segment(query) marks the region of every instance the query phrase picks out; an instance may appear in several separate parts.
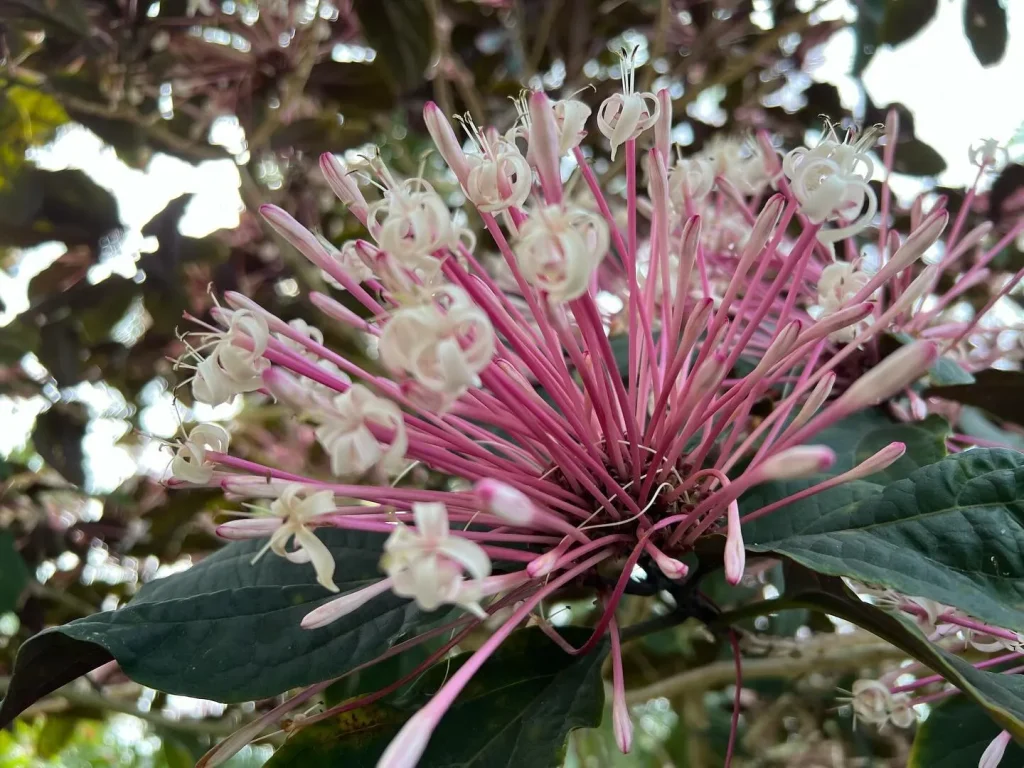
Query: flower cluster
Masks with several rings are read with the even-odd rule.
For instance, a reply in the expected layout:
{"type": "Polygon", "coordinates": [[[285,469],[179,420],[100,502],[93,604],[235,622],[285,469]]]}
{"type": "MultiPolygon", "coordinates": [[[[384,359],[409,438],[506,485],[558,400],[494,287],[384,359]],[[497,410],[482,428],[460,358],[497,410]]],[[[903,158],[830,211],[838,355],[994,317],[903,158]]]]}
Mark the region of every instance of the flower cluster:
{"type": "MultiPolygon", "coordinates": [[[[833,464],[832,450],[812,443],[817,434],[840,419],[904,391],[937,359],[938,342],[927,338],[909,344],[857,378],[836,367],[893,328],[930,327],[930,315],[914,311],[934,285],[935,270],[914,265],[938,241],[947,221],[940,204],[918,213],[906,238],[888,228],[889,193],[884,191],[880,240],[887,255],[872,274],[861,268],[852,238],[872,224],[877,208],[869,153],[878,131],[840,140],[831,127],[815,148],[798,148],[781,159],[763,134],[747,144],[718,144],[701,157],[671,161],[669,94],[636,93],[632,69],[624,65],[623,90],[597,109],[596,126],[626,161],[625,227],[616,216],[580,145],[591,109],[575,98],[553,103],[540,91],[523,97],[518,124],[504,134],[466,122],[474,147],[468,153],[435,104],[424,109],[427,127],[507,271],[500,279],[470,233],[425,179],[399,179],[376,158],[367,165],[381,196],[368,202],[355,176],[332,154],[321,158],[326,179],[370,237],[333,247],[273,205],[261,211],[271,226],[346,292],[360,312],[321,292],[308,297],[326,321],[348,327],[375,344],[383,372],[369,370],[327,348],[317,329],[288,324],[239,293],[228,293],[198,347],[190,348],[195,399],[213,404],[256,389],[272,395],[315,425],[316,438],[330,457],[334,479],[299,475],[228,456],[226,434],[201,426],[189,434],[172,466],[180,483],[223,488],[238,496],[273,498],[270,508],[220,526],[224,538],[266,538],[274,554],[312,565],[322,586],[334,592],[335,561],[315,530],[328,527],[380,534],[382,579],[324,602],[302,624],[316,632],[387,591],[412,599],[425,612],[447,604],[464,608],[473,627],[487,618],[491,636],[401,731],[378,765],[414,766],[438,721],[478,668],[513,630],[531,618],[547,628],[537,606],[569,583],[599,587],[600,615],[581,654],[610,634],[616,669],[622,672],[615,609],[635,578],[635,565],[681,585],[688,575],[686,559],[702,536],[725,535],[723,569],[732,584],[744,574],[743,525],[797,499],[885,468],[904,453],[895,442],[846,472],[741,518],[737,501],[746,490],[767,481],[815,476],[833,464]],[[443,491],[403,487],[396,475],[415,462],[454,479],[443,491]],[[588,205],[567,194],[562,171],[570,157],[591,199],[588,205]],[[655,145],[645,156],[647,197],[638,190],[638,138],[653,132],[655,145]],[[772,392],[778,399],[769,419],[752,416],[753,405],[772,392]],[[712,213],[733,228],[727,243],[705,224],[712,213]],[[736,367],[742,356],[756,361],[746,374],[736,367]],[[836,259],[835,245],[846,246],[846,262],[836,259]]],[[[903,724],[908,707],[888,689],[862,684],[853,693],[860,718],[903,724]]],[[[617,742],[627,752],[632,738],[621,673],[613,681],[617,742]]],[[[982,239],[973,233],[946,250],[951,260],[982,239]]],[[[887,129],[886,167],[890,169],[896,128],[887,129]]]]}

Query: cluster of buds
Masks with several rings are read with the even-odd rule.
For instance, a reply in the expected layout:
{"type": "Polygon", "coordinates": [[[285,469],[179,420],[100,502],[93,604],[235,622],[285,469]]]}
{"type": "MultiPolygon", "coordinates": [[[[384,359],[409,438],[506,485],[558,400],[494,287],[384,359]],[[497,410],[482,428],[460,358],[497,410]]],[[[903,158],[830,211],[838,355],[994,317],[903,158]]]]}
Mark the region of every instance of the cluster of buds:
{"type": "MultiPolygon", "coordinates": [[[[368,587],[324,599],[301,624],[317,632],[388,591],[413,600],[424,612],[454,604],[468,613],[454,628],[487,623],[491,636],[399,733],[378,764],[386,768],[415,765],[437,723],[480,665],[522,624],[561,588],[615,566],[618,575],[605,592],[584,653],[610,635],[614,669],[621,671],[621,645],[615,612],[639,565],[681,585],[689,572],[683,561],[704,535],[725,534],[723,572],[735,584],[745,572],[744,524],[784,509],[790,502],[883,469],[901,456],[905,446],[893,442],[851,469],[741,518],[738,497],[759,483],[816,476],[836,459],[814,436],[844,417],[902,394],[930,367],[940,350],[929,337],[906,346],[860,376],[837,378],[836,367],[896,326],[913,327],[915,303],[935,285],[935,267],[916,272],[915,263],[941,236],[948,219],[940,207],[918,215],[906,237],[885,228],[879,237],[892,254],[872,275],[860,269],[851,238],[871,225],[878,201],[869,186],[875,129],[841,142],[831,127],[818,145],[779,157],[764,134],[739,154],[722,144],[706,157],[670,163],[671,103],[667,93],[635,93],[633,68],[624,60],[623,90],[597,110],[597,127],[627,163],[624,232],[579,144],[591,108],[572,98],[554,104],[540,91],[523,97],[518,124],[504,133],[466,123],[477,149],[467,156],[451,125],[432,103],[425,108],[426,125],[505,267],[497,276],[471,234],[424,179],[399,179],[376,158],[368,164],[382,196],[368,203],[354,173],[329,154],[320,163],[330,184],[371,237],[334,248],[273,205],[261,209],[268,223],[361,306],[358,313],[322,292],[308,298],[324,316],[375,343],[386,374],[375,373],[325,347],[318,330],[287,324],[243,295],[229,293],[204,341],[213,351],[195,364],[194,396],[208,403],[259,389],[310,419],[338,477],[329,481],[232,458],[218,432],[193,430],[173,465],[179,482],[274,500],[267,509],[220,526],[225,538],[269,538],[267,549],[293,561],[311,563],[322,586],[333,592],[335,563],[316,531],[327,527],[379,534],[382,578],[368,587]],[[441,491],[401,487],[388,475],[416,463],[457,480],[441,491]],[[709,201],[739,222],[727,248],[705,237],[702,213],[709,201]],[[586,207],[568,199],[560,170],[570,157],[594,201],[586,207]],[[646,155],[648,201],[637,194],[638,138],[651,129],[656,144],[646,155]],[[757,418],[751,409],[770,392],[777,400],[769,418],[757,418]],[[749,374],[735,374],[741,356],[756,361],[749,374]],[[650,236],[641,243],[640,215],[650,218],[650,236]],[[846,245],[846,263],[835,260],[836,244],[846,245]],[[761,200],[769,182],[779,191],[761,200]],[[612,347],[622,333],[622,355],[612,347]]],[[[908,702],[863,685],[855,693],[860,718],[903,724],[908,702]]],[[[621,673],[612,683],[616,741],[627,752],[633,736],[621,673]]],[[[896,131],[887,127],[887,169],[896,131]]],[[[430,655],[426,664],[441,659],[451,644],[430,655]]]]}

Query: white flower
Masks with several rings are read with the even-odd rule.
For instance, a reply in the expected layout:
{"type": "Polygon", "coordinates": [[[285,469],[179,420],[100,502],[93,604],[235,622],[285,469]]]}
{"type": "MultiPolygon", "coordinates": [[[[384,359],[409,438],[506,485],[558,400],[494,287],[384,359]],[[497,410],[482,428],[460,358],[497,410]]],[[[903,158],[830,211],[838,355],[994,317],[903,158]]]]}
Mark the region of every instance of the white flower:
{"type": "Polygon", "coordinates": [[[590,212],[578,209],[563,210],[560,206],[548,206],[535,210],[521,228],[515,250],[518,263],[526,279],[537,288],[546,291],[550,301],[558,303],[578,298],[586,291],[595,272],[608,249],[609,235],[607,224],[598,216],[590,212]]]}
{"type": "Polygon", "coordinates": [[[258,538],[270,533],[270,537],[265,547],[253,558],[253,562],[259,559],[268,549],[294,563],[312,563],[319,583],[332,592],[340,592],[333,580],[335,563],[329,549],[310,529],[310,524],[318,517],[336,509],[333,493],[329,491],[312,492],[300,484],[289,484],[270,506],[269,514],[278,520],[257,517],[231,521],[219,527],[218,532],[228,538],[258,538]],[[288,543],[294,539],[295,549],[288,549],[288,543]]]}
{"type": "Polygon", "coordinates": [[[883,724],[886,720],[892,704],[892,695],[887,686],[877,680],[859,679],[852,685],[852,696],[851,703],[856,717],[868,723],[875,724],[883,724]]]}
{"type": "Polygon", "coordinates": [[[971,164],[978,167],[998,170],[1007,162],[1008,156],[1007,151],[1004,147],[1000,147],[997,140],[990,138],[982,140],[975,146],[969,148],[968,156],[971,164]]]}
{"type": "Polygon", "coordinates": [[[853,707],[855,718],[874,725],[884,725],[889,722],[900,728],[908,728],[916,722],[916,715],[912,706],[910,697],[903,693],[893,694],[885,684],[878,680],[860,679],[852,685],[852,695],[847,699],[853,707]]]}
{"type": "Polygon", "coordinates": [[[597,114],[598,127],[602,134],[609,139],[611,146],[610,158],[614,160],[617,148],[624,142],[636,138],[655,124],[660,113],[660,104],[655,94],[647,92],[635,93],[635,75],[634,50],[628,53],[624,52],[620,53],[623,92],[612,95],[603,102],[597,114]]]}
{"type": "Polygon", "coordinates": [[[559,129],[559,154],[563,156],[577,147],[586,135],[585,124],[592,112],[590,106],[581,101],[573,99],[564,99],[554,103],[553,109],[557,125],[559,129]]]}
{"type": "Polygon", "coordinates": [[[375,166],[386,186],[384,198],[370,206],[368,212],[368,227],[375,236],[379,246],[406,269],[423,271],[428,274],[435,273],[440,263],[434,254],[441,249],[455,249],[466,232],[452,225],[450,211],[428,182],[421,178],[411,178],[400,183],[395,181],[388,170],[378,161],[375,166]]]}
{"type": "Polygon", "coordinates": [[[771,179],[764,153],[761,147],[752,138],[743,139],[735,137],[728,137],[713,136],[697,156],[710,167],[713,177],[721,177],[743,194],[759,194],[771,179]]]}
{"type": "MultiPolygon", "coordinates": [[[[222,333],[212,334],[214,347],[206,357],[198,363],[192,383],[193,394],[197,400],[214,406],[229,401],[237,394],[256,390],[262,386],[260,373],[271,364],[263,356],[269,340],[269,332],[265,319],[249,310],[237,310],[232,313],[228,329],[222,333]]],[[[199,350],[190,350],[188,354],[196,355],[199,350]]]]}
{"type": "Polygon", "coordinates": [[[877,128],[869,129],[853,143],[838,141],[833,127],[829,126],[827,134],[814,149],[799,147],[787,154],[783,161],[783,171],[789,179],[793,193],[801,204],[801,210],[813,224],[839,220],[853,220],[844,226],[819,232],[818,240],[829,243],[853,236],[868,226],[877,209],[877,200],[874,192],[867,184],[873,173],[874,165],[867,153],[877,136],[877,128]]]}
{"type": "Polygon", "coordinates": [[[404,456],[408,443],[402,412],[394,402],[378,396],[362,384],[356,384],[334,398],[332,409],[321,409],[313,414],[320,424],[315,431],[316,437],[330,457],[332,472],[340,476],[360,475],[376,465],[386,470],[395,467],[404,456]],[[370,428],[372,424],[394,431],[388,446],[384,447],[370,428]]]}
{"type": "Polygon", "coordinates": [[[170,466],[172,474],[175,478],[191,483],[199,485],[209,482],[213,473],[212,464],[206,461],[206,450],[222,453],[227,452],[231,436],[224,428],[216,424],[200,424],[193,428],[173,459],[170,466]]]}
{"type": "MultiPolygon", "coordinates": [[[[854,265],[842,261],[838,261],[823,268],[818,284],[818,302],[812,313],[816,319],[824,318],[850,306],[853,298],[870,280],[870,275],[857,269],[854,265]]],[[[829,335],[832,340],[841,343],[852,341],[866,323],[862,321],[835,331],[829,335]]]]}
{"type": "Polygon", "coordinates": [[[494,332],[487,314],[460,288],[450,285],[434,293],[430,301],[397,310],[384,327],[379,343],[381,360],[392,371],[410,373],[422,387],[455,400],[471,386],[480,386],[479,374],[490,363],[495,351],[494,332]]]}
{"type": "Polygon", "coordinates": [[[400,596],[414,598],[421,608],[430,612],[445,603],[459,604],[481,617],[485,615],[478,603],[481,593],[471,582],[465,582],[464,572],[477,582],[491,573],[491,563],[483,549],[473,541],[450,535],[447,511],[444,503],[413,503],[412,508],[416,526],[414,530],[401,522],[385,543],[381,565],[393,581],[393,591],[400,596]]]}
{"type": "Polygon", "coordinates": [[[467,197],[481,211],[487,213],[500,212],[512,207],[521,207],[527,199],[532,188],[533,174],[530,165],[511,138],[482,133],[473,123],[471,117],[461,119],[463,127],[478,149],[477,153],[464,156],[468,170],[464,187],[467,197]]]}
{"type": "Polygon", "coordinates": [[[704,199],[711,191],[714,185],[715,174],[711,165],[706,159],[699,157],[694,157],[686,159],[680,157],[670,171],[668,191],[670,200],[677,211],[685,212],[687,199],[696,202],[704,199]]]}

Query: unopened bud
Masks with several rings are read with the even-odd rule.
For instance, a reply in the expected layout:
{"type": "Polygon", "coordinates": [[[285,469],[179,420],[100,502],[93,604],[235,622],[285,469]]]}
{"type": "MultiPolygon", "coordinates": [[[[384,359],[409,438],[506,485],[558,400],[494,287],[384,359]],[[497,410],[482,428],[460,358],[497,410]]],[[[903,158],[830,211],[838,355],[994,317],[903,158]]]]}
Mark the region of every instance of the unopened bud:
{"type": "Polygon", "coordinates": [[[424,107],[423,115],[428,132],[442,157],[464,187],[467,183],[470,167],[457,136],[448,119],[434,102],[428,101],[424,107]]]}
{"type": "Polygon", "coordinates": [[[759,481],[796,479],[816,474],[829,468],[835,461],[835,453],[829,447],[818,445],[796,446],[782,451],[768,458],[756,468],[759,481]]]}
{"type": "Polygon", "coordinates": [[[487,511],[516,526],[524,527],[529,525],[537,519],[537,511],[535,506],[525,494],[511,486],[493,479],[485,479],[476,483],[474,491],[484,504],[487,511]]]}
{"type": "Polygon", "coordinates": [[[935,342],[917,341],[896,351],[854,382],[836,402],[835,407],[850,413],[875,405],[897,393],[918,379],[934,362],[939,354],[935,342]]]}
{"type": "Polygon", "coordinates": [[[553,204],[560,202],[562,194],[559,151],[560,147],[560,135],[550,100],[542,91],[534,91],[529,98],[530,125],[529,140],[529,159],[536,167],[546,202],[553,204]]]}
{"type": "Polygon", "coordinates": [[[662,88],[656,95],[660,107],[659,114],[654,126],[655,138],[655,147],[667,166],[669,159],[671,145],[672,113],[672,102],[668,89],[662,88]]]}
{"type": "Polygon", "coordinates": [[[905,444],[900,442],[893,442],[856,466],[842,475],[845,481],[859,480],[887,468],[904,455],[906,448],[905,444]]]}
{"type": "Polygon", "coordinates": [[[741,581],[745,568],[745,549],[742,534],[737,501],[733,500],[729,506],[727,514],[727,537],[724,554],[724,569],[727,582],[736,586],[741,581]]]}
{"type": "Polygon", "coordinates": [[[1003,730],[994,738],[986,748],[978,764],[978,768],[998,768],[1003,758],[1005,751],[1011,740],[1011,735],[1008,731],[1003,730]]]}
{"type": "Polygon", "coordinates": [[[377,763],[377,768],[413,768],[417,765],[440,718],[428,704],[410,718],[390,743],[377,763]]]}
{"type": "Polygon", "coordinates": [[[263,371],[261,377],[265,387],[275,399],[301,409],[307,407],[310,402],[309,390],[300,383],[295,377],[278,367],[272,366],[263,371]]]}
{"type": "Polygon", "coordinates": [[[836,380],[836,373],[829,372],[820,379],[811,392],[798,414],[788,428],[789,431],[794,431],[805,423],[814,415],[829,396],[836,380]]]}
{"type": "Polygon", "coordinates": [[[358,220],[365,225],[368,212],[368,204],[355,179],[341,160],[331,153],[323,153],[320,157],[320,167],[324,176],[335,195],[344,203],[358,220]]]}
{"type": "Polygon", "coordinates": [[[375,597],[391,589],[392,579],[386,578],[366,587],[333,599],[310,612],[304,616],[300,623],[301,628],[309,630],[326,626],[356,610],[375,597]]]}

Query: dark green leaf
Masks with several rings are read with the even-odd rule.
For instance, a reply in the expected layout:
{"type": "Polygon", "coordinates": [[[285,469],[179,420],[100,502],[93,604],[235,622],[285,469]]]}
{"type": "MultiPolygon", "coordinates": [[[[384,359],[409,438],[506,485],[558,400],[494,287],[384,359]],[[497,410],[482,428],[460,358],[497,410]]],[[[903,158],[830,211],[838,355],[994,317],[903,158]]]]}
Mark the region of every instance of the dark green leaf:
{"type": "Polygon", "coordinates": [[[111,193],[98,185],[83,172],[76,169],[51,171],[25,166],[0,192],[0,244],[28,247],[49,241],[59,241],[69,245],[87,245],[97,251],[120,226],[117,205],[111,193]]]}
{"type": "Polygon", "coordinates": [[[48,760],[57,756],[69,742],[75,731],[77,722],[76,718],[56,716],[47,716],[42,728],[38,734],[35,748],[36,754],[40,757],[48,760]]]}
{"type": "MultiPolygon", "coordinates": [[[[314,630],[301,629],[300,622],[304,615],[333,596],[316,582],[312,567],[269,555],[250,563],[265,542],[257,540],[230,544],[184,572],[147,584],[129,604],[116,611],[96,614],[44,632],[26,642],[18,656],[10,698],[39,673],[34,664],[71,638],[117,659],[125,673],[138,682],[163,691],[227,702],[269,697],[295,687],[330,679],[378,656],[398,637],[425,619],[412,603],[386,593],[329,626],[314,630]]],[[[319,532],[338,564],[334,579],[343,592],[354,590],[380,577],[378,564],[384,535],[330,529],[319,532]]],[[[7,722],[35,699],[20,695],[15,702],[0,707],[0,722],[7,722]]],[[[76,668],[58,686],[89,670],[76,668]]]]}
{"type": "Polygon", "coordinates": [[[919,139],[914,138],[899,144],[896,150],[893,169],[898,173],[916,176],[934,176],[943,172],[947,166],[945,161],[937,151],[919,139]]]}
{"type": "Polygon", "coordinates": [[[0,727],[5,727],[27,708],[40,699],[73,680],[112,660],[113,656],[101,646],[66,636],[55,629],[35,636],[24,643],[19,650],[6,696],[0,703],[0,727]]]}
{"type": "Polygon", "coordinates": [[[984,67],[992,66],[1001,60],[1005,52],[1008,40],[1007,17],[1006,11],[1001,0],[965,0],[963,21],[965,33],[978,60],[984,67]]]}
{"type": "Polygon", "coordinates": [[[959,608],[984,621],[1016,630],[1024,630],[1024,455],[1009,450],[979,449],[962,453],[916,471],[877,494],[865,493],[861,483],[852,483],[804,500],[794,514],[787,508],[747,526],[750,550],[781,553],[812,570],[890,588],[907,595],[925,597],[959,608]]]}
{"type": "Polygon", "coordinates": [[[880,41],[891,46],[896,46],[908,40],[919,32],[935,15],[938,5],[938,0],[890,0],[886,8],[880,31],[880,41]]]}
{"type": "Polygon", "coordinates": [[[997,426],[977,408],[967,406],[961,409],[957,426],[967,435],[998,444],[1020,451],[1024,451],[1024,436],[1018,433],[1003,429],[997,426]]]}
{"type": "MultiPolygon", "coordinates": [[[[907,768],[960,768],[964,766],[976,766],[985,750],[993,739],[1001,732],[1002,728],[988,717],[983,709],[970,700],[962,697],[954,697],[938,705],[930,712],[926,721],[918,728],[907,768]]],[[[1001,764],[1008,767],[1024,765],[1024,748],[1012,742],[1007,747],[1001,764]]]]}
{"type": "Polygon", "coordinates": [[[881,42],[881,28],[884,17],[885,0],[867,0],[860,4],[854,30],[856,42],[856,48],[852,72],[855,77],[859,77],[867,67],[881,42]]]}
{"type": "Polygon", "coordinates": [[[926,392],[927,395],[952,400],[967,405],[978,407],[1001,419],[1020,425],[1024,425],[1024,388],[1024,372],[989,369],[975,373],[975,383],[970,384],[934,387],[926,392]]]}
{"type": "Polygon", "coordinates": [[[76,410],[58,404],[38,416],[32,436],[32,441],[35,449],[52,468],[68,481],[77,486],[83,486],[85,482],[85,474],[83,464],[84,455],[82,445],[86,430],[84,419],[76,410]]]}
{"type": "MultiPolygon", "coordinates": [[[[422,768],[442,767],[517,768],[521,766],[541,767],[559,765],[567,734],[575,728],[596,726],[600,723],[604,697],[601,666],[608,650],[605,643],[583,658],[567,655],[536,627],[512,634],[479,670],[442,719],[418,765],[422,768]]],[[[411,695],[349,712],[298,732],[270,759],[269,768],[371,767],[411,714],[422,707],[459,666],[472,655],[466,654],[428,669],[411,695]]],[[[590,636],[590,629],[572,628],[562,631],[568,641],[579,646],[590,636]]]]}
{"type": "Polygon", "coordinates": [[[19,602],[22,593],[29,580],[30,576],[24,560],[16,548],[14,538],[9,531],[0,530],[0,614],[15,610],[19,602]]]}
{"type": "Polygon", "coordinates": [[[368,44],[375,49],[382,70],[389,74],[400,92],[416,86],[423,80],[434,45],[434,26],[424,0],[389,0],[383,3],[378,0],[354,0],[352,5],[358,17],[368,44]]]}

